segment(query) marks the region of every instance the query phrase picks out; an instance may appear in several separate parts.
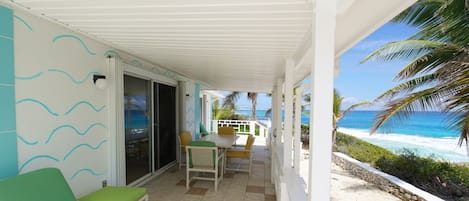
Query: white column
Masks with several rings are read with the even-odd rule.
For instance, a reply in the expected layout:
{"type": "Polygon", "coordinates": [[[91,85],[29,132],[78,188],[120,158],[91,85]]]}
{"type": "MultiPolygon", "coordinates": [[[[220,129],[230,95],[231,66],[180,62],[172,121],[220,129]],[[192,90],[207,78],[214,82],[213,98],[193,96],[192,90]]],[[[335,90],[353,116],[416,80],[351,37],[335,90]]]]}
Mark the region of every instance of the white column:
{"type": "Polygon", "coordinates": [[[275,99],[276,98],[275,104],[276,102],[276,109],[275,113],[279,116],[277,116],[275,124],[276,124],[276,143],[279,144],[282,142],[282,124],[282,107],[283,99],[282,101],[283,90],[282,92],[283,86],[283,81],[282,79],[278,79],[276,85],[277,91],[275,99]]]}
{"type": "Polygon", "coordinates": [[[276,151],[276,138],[273,136],[277,135],[275,133],[277,129],[276,118],[277,118],[276,109],[277,104],[276,103],[276,98],[277,88],[275,85],[271,96],[271,107],[272,105],[271,112],[271,117],[272,115],[271,122],[271,130],[269,140],[270,145],[271,171],[271,183],[274,183],[276,178],[274,165],[276,164],[274,152],[276,151]]]}
{"type": "Polygon", "coordinates": [[[303,88],[302,87],[298,87],[297,89],[296,87],[295,104],[295,116],[294,121],[295,119],[294,126],[294,163],[295,173],[299,175],[300,171],[300,160],[302,144],[301,141],[301,112],[303,88]]]}
{"type": "Polygon", "coordinates": [[[284,147],[283,161],[284,159],[283,168],[286,169],[292,167],[292,139],[293,117],[293,89],[294,83],[293,79],[294,65],[292,60],[288,59],[285,65],[285,102],[284,109],[285,107],[284,128],[284,144],[283,149],[284,147]]]}
{"type": "Polygon", "coordinates": [[[249,124],[250,122],[249,126],[249,130],[251,135],[255,135],[255,121],[250,121],[249,124]]]}
{"type": "Polygon", "coordinates": [[[313,63],[311,71],[311,109],[310,134],[309,186],[308,187],[308,200],[313,200],[326,201],[330,200],[330,173],[332,145],[331,141],[332,137],[333,83],[334,75],[335,41],[336,7],[336,0],[314,0],[315,15],[313,25],[312,48],[314,47],[313,63]]]}

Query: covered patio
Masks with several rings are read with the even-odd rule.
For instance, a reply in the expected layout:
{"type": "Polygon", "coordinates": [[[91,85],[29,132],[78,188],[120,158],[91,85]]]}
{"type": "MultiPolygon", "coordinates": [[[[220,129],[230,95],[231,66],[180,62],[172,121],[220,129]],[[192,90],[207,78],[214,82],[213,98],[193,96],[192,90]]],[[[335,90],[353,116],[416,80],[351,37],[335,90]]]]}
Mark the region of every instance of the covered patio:
{"type": "MultiPolygon", "coordinates": [[[[176,136],[183,131],[189,131],[194,139],[200,139],[200,122],[210,129],[212,120],[211,111],[213,96],[206,90],[223,90],[268,93],[272,93],[272,123],[265,142],[267,149],[256,148],[253,177],[241,174],[228,175],[219,193],[224,196],[236,191],[244,200],[330,200],[332,107],[332,99],[334,75],[339,73],[339,56],[416,1],[414,0],[301,0],[297,1],[277,0],[187,0],[165,1],[137,0],[84,0],[80,1],[58,0],[12,0],[0,2],[0,41],[2,45],[0,87],[0,100],[3,114],[0,130],[0,152],[5,153],[0,160],[4,169],[0,174],[0,179],[46,167],[57,167],[63,172],[75,195],[79,197],[107,185],[128,186],[155,185],[168,181],[168,185],[159,189],[149,188],[149,194],[158,197],[165,191],[183,191],[183,186],[173,186],[181,180],[179,172],[171,172],[177,163],[178,147],[176,136]],[[299,133],[300,121],[299,114],[300,96],[307,91],[311,92],[310,153],[307,169],[309,177],[306,187],[300,180],[299,158],[301,154],[299,133]],[[136,174],[130,179],[129,165],[135,165],[136,174]],[[311,79],[311,84],[301,85],[305,79],[311,79]],[[137,113],[137,118],[125,119],[137,113]]],[[[208,187],[202,182],[196,182],[195,187],[208,187]]],[[[210,193],[210,188],[204,196],[221,196],[210,193]]],[[[190,199],[190,193],[181,195],[190,199]]]]}

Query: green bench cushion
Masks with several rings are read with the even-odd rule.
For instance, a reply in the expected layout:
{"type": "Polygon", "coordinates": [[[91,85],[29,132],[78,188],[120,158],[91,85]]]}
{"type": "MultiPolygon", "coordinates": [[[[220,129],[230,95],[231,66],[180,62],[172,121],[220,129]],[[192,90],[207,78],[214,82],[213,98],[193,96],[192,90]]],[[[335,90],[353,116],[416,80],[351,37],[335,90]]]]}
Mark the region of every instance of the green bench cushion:
{"type": "Polygon", "coordinates": [[[53,168],[44,168],[6,179],[0,181],[0,201],[76,201],[75,197],[59,169],[53,168]]]}
{"type": "Polygon", "coordinates": [[[114,187],[108,186],[79,199],[79,201],[136,201],[142,198],[146,193],[146,189],[145,188],[141,188],[133,187],[135,188],[127,187],[114,187]]]}

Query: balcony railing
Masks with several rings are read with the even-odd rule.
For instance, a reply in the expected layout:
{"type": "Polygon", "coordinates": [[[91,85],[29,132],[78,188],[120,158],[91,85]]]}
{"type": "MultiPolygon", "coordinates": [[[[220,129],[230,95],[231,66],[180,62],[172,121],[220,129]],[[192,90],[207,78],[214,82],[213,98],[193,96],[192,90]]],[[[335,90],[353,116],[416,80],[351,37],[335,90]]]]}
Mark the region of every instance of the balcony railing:
{"type": "Polygon", "coordinates": [[[268,129],[266,125],[257,121],[247,120],[213,120],[212,123],[212,131],[216,132],[218,127],[233,127],[236,131],[237,134],[249,134],[264,137],[266,137],[268,129]]]}

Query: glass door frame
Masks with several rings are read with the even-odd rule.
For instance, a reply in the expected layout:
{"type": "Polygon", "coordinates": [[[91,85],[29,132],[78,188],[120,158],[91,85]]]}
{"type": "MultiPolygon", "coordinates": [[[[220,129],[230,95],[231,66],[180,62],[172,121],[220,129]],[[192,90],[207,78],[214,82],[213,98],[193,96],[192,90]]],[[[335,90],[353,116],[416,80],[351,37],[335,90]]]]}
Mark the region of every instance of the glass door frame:
{"type": "MultiPolygon", "coordinates": [[[[153,82],[151,78],[133,73],[131,72],[124,71],[122,77],[126,76],[130,76],[133,77],[147,81],[150,86],[148,90],[150,90],[149,97],[149,105],[151,108],[150,112],[151,112],[149,119],[149,124],[148,128],[151,130],[149,137],[149,145],[151,149],[149,150],[151,150],[149,154],[150,172],[146,174],[132,182],[126,185],[129,186],[136,186],[153,175],[154,174],[153,169],[154,163],[152,157],[153,159],[154,150],[153,137],[154,139],[153,118],[154,106],[152,102],[154,98],[153,89],[153,82]]],[[[126,162],[125,164],[126,158],[125,160],[126,151],[125,146],[121,148],[124,153],[124,172],[126,169],[126,162]]],[[[123,180],[125,180],[124,184],[126,184],[126,176],[125,174],[123,180]]],[[[123,137],[124,136],[123,140],[125,143],[125,129],[123,137]]],[[[125,116],[121,119],[125,120],[125,116]]]]}
{"type": "MultiPolygon", "coordinates": [[[[155,136],[153,117],[155,111],[155,107],[153,102],[154,98],[154,83],[164,84],[170,86],[175,87],[175,102],[176,110],[175,119],[176,135],[180,130],[179,114],[181,103],[179,95],[180,87],[179,89],[178,80],[174,80],[141,68],[139,68],[125,62],[120,61],[115,64],[116,66],[115,75],[121,78],[113,78],[116,81],[115,92],[117,98],[123,98],[124,85],[123,81],[124,75],[127,75],[150,81],[151,89],[151,134],[150,138],[151,142],[151,153],[153,156],[155,149],[153,137],[155,136]]],[[[111,146],[111,152],[116,152],[116,161],[110,161],[111,165],[116,164],[115,168],[111,168],[116,173],[115,185],[126,186],[126,181],[125,146],[125,130],[123,129],[124,117],[124,106],[123,101],[115,100],[116,112],[111,114],[116,114],[116,140],[115,138],[116,145],[114,151],[111,146]]],[[[129,184],[127,186],[139,186],[145,183],[149,180],[161,174],[177,163],[177,156],[176,160],[157,170],[156,171],[154,158],[151,161],[151,172],[129,184]]],[[[177,139],[175,148],[178,149],[177,139]]],[[[114,102],[111,99],[110,102],[114,102]]]]}

